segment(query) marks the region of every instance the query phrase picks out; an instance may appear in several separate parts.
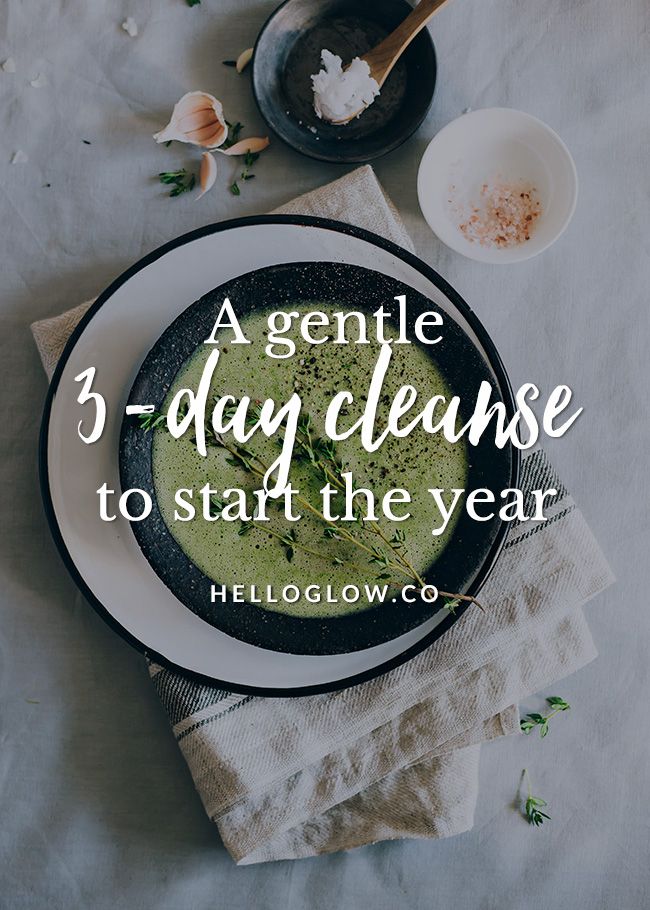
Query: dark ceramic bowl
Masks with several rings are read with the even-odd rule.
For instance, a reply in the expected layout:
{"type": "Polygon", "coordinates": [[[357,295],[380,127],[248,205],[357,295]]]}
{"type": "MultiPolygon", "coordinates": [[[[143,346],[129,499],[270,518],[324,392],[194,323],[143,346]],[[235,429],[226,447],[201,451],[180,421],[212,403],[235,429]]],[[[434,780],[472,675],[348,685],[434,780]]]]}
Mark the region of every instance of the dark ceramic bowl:
{"type": "MultiPolygon", "coordinates": [[[[168,529],[158,507],[152,469],[152,433],[144,433],[133,419],[126,417],[122,427],[120,454],[121,489],[141,488],[148,492],[154,504],[149,517],[132,525],[132,529],[145,556],[157,574],[181,602],[207,622],[236,638],[267,649],[298,654],[333,654],[365,649],[393,639],[424,623],[440,607],[420,602],[413,604],[399,598],[344,616],[303,618],[271,611],[251,603],[229,601],[212,605],[210,594],[213,582],[186,555],[168,529]]],[[[430,300],[393,278],[357,265],[312,262],[270,266],[233,279],[203,297],[183,312],[162,335],[144,361],[129,396],[129,403],[152,402],[159,411],[178,371],[210,335],[216,313],[225,297],[237,302],[239,316],[256,310],[292,308],[296,301],[332,301],[346,309],[364,309],[369,313],[401,294],[408,294],[407,332],[412,339],[416,317],[431,308],[430,300]]],[[[446,546],[423,576],[431,584],[444,579],[445,590],[476,594],[476,579],[493,557],[494,549],[503,538],[504,525],[497,514],[490,521],[476,522],[463,511],[446,546]]],[[[445,318],[445,345],[423,348],[442,373],[451,390],[467,403],[475,399],[481,382],[491,380],[490,366],[461,326],[448,314],[445,318]]],[[[509,447],[497,449],[486,433],[473,448],[468,466],[467,489],[489,488],[497,498],[502,489],[516,484],[516,450],[509,447]]],[[[422,466],[435,477],[435,463],[428,462],[422,466]]],[[[470,415],[461,412],[462,422],[470,415]]]]}
{"type": "Polygon", "coordinates": [[[414,133],[426,116],[432,101],[436,79],[436,55],[431,37],[426,28],[417,36],[393,69],[375,102],[358,118],[345,125],[334,125],[319,119],[314,111],[311,75],[320,71],[320,51],[325,48],[340,56],[345,63],[371,49],[404,20],[413,7],[405,0],[285,0],[266,22],[257,40],[253,62],[253,91],[261,113],[269,126],[282,140],[301,153],[320,160],[343,163],[367,162],[395,149],[414,133]]]}

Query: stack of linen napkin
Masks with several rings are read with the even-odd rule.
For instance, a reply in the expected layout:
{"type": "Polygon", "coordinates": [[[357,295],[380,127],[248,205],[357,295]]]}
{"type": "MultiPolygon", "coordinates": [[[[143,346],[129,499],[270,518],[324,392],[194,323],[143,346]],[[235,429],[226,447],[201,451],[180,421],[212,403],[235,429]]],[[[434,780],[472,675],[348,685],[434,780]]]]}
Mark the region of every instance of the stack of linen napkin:
{"type": "MultiPolygon", "coordinates": [[[[548,521],[512,526],[504,550],[480,596],[487,612],[469,608],[447,634],[406,664],[374,680],[336,693],[291,699],[236,695],[197,683],[153,663],[150,674],[209,817],[217,824],[225,845],[236,862],[244,864],[311,856],[397,838],[442,838],[471,829],[477,797],[480,743],[520,731],[517,702],[584,666],[597,654],[581,607],[613,581],[612,574],[585,521],[540,449],[523,458],[521,489],[553,488],[558,491],[547,512],[548,521]]],[[[369,229],[412,251],[410,237],[368,165],[285,206],[277,213],[321,215],[369,229]]],[[[31,326],[45,367],[50,377],[68,337],[91,302],[31,326]]]]}

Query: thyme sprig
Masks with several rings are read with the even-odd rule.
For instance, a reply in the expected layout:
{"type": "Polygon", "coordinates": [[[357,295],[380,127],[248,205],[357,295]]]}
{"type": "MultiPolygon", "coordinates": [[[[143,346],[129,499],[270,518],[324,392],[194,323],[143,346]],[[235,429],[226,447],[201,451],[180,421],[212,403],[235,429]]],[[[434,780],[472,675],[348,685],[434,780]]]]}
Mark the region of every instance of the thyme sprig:
{"type": "Polygon", "coordinates": [[[155,412],[139,414],[138,417],[140,423],[140,427],[146,432],[153,430],[160,426],[164,425],[166,420],[166,415],[159,412],[155,412]]]}
{"type": "MultiPolygon", "coordinates": [[[[357,506],[354,511],[355,531],[329,519],[303,495],[297,494],[295,500],[324,524],[323,539],[347,543],[364,552],[370,564],[378,567],[377,580],[389,581],[399,574],[414,583],[416,592],[422,590],[426,584],[409,559],[406,550],[406,534],[400,527],[389,538],[376,520],[368,520],[362,509],[357,506]],[[367,544],[359,536],[364,533],[373,535],[376,543],[367,544]]],[[[338,456],[334,442],[315,435],[311,415],[302,413],[298,421],[295,451],[296,460],[306,462],[327,482],[341,492],[345,492],[345,482],[342,476],[345,466],[338,456]]],[[[249,446],[229,442],[208,423],[205,428],[206,446],[224,449],[228,454],[225,460],[230,465],[262,479],[267,475],[269,467],[249,446]]],[[[322,559],[359,570],[358,566],[307,547],[299,541],[296,529],[280,532],[254,519],[241,523],[238,533],[242,536],[256,529],[278,538],[288,561],[292,562],[296,549],[322,559]]],[[[443,607],[454,616],[462,601],[473,603],[483,610],[481,604],[472,596],[438,590],[439,596],[443,598],[443,607]]],[[[142,429],[148,431],[164,425],[167,416],[159,412],[138,415],[142,429]]],[[[261,414],[260,402],[251,402],[246,414],[245,427],[251,429],[258,424],[261,414]]],[[[224,418],[229,419],[235,415],[240,401],[235,401],[224,410],[224,418]]],[[[222,510],[225,503],[216,497],[211,497],[211,509],[222,510]]],[[[178,410],[181,417],[187,412],[187,408],[178,410]]]]}
{"type": "Polygon", "coordinates": [[[240,173],[239,178],[232,183],[230,187],[231,194],[239,196],[241,193],[238,181],[239,180],[245,182],[255,178],[255,174],[251,173],[250,170],[259,157],[259,153],[251,152],[249,149],[244,156],[244,167],[240,173]]]}
{"type": "MultiPolygon", "coordinates": [[[[225,121],[228,128],[228,135],[222,146],[223,150],[231,147],[239,141],[240,135],[243,129],[243,124],[239,121],[232,123],[225,121]]],[[[259,157],[259,153],[254,153],[247,151],[244,157],[244,167],[240,174],[238,179],[245,182],[251,179],[254,179],[255,175],[250,173],[250,169],[259,157]]],[[[241,190],[236,179],[229,187],[231,193],[237,196],[241,195],[241,190]]],[[[223,61],[224,65],[231,66],[236,66],[236,61],[223,61]]]]}
{"type": "Polygon", "coordinates": [[[536,712],[527,714],[525,718],[520,721],[520,726],[523,733],[527,735],[535,728],[539,726],[540,738],[546,737],[549,731],[548,723],[552,717],[559,713],[570,709],[570,705],[562,698],[558,696],[547,697],[546,701],[552,710],[545,714],[537,713],[536,712]]]}
{"type": "Polygon", "coordinates": [[[171,185],[172,189],[169,194],[170,197],[175,197],[192,190],[196,183],[196,175],[188,172],[183,168],[176,171],[162,172],[158,174],[159,181],[164,185],[171,185]]]}
{"type": "MultiPolygon", "coordinates": [[[[343,477],[344,465],[337,456],[335,444],[332,440],[314,436],[312,420],[309,414],[303,414],[298,423],[296,441],[296,450],[299,458],[307,459],[320,473],[324,480],[329,482],[341,492],[345,491],[345,483],[343,477]]],[[[379,566],[381,570],[377,580],[385,580],[390,578],[390,569],[399,571],[410,576],[417,584],[420,590],[425,586],[425,582],[407,557],[406,548],[406,537],[403,529],[397,529],[389,540],[386,536],[377,521],[367,521],[367,517],[358,506],[355,510],[355,517],[361,529],[369,532],[380,538],[383,544],[390,549],[392,556],[400,565],[396,566],[380,547],[372,547],[371,562],[379,566]]],[[[453,616],[461,601],[474,602],[482,611],[483,608],[477,599],[470,596],[438,591],[445,601],[444,606],[453,616]]],[[[329,527],[324,530],[324,536],[335,536],[329,527]]]]}
{"type": "Polygon", "coordinates": [[[523,774],[527,783],[527,797],[524,806],[524,814],[529,824],[539,828],[546,820],[551,820],[550,816],[542,810],[547,807],[546,801],[532,794],[530,779],[527,769],[524,769],[523,774]]]}

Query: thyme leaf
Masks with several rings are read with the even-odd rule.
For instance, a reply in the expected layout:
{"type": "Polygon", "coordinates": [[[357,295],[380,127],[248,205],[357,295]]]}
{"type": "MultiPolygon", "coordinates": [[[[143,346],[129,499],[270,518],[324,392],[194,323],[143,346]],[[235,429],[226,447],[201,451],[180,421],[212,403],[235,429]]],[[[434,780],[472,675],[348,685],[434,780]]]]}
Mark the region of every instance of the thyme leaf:
{"type": "Polygon", "coordinates": [[[530,777],[526,768],[523,772],[527,782],[527,796],[524,806],[524,814],[528,822],[535,827],[539,827],[543,824],[545,820],[551,820],[550,816],[542,810],[547,807],[547,802],[539,797],[533,796],[531,790],[530,777]]]}
{"type": "MultiPolygon", "coordinates": [[[[226,139],[221,147],[225,149],[229,148],[237,142],[243,129],[243,124],[239,121],[232,123],[225,121],[228,128],[228,134],[226,139]]],[[[224,61],[224,65],[236,65],[236,61],[224,61]]]]}
{"type": "Polygon", "coordinates": [[[442,607],[447,610],[451,615],[455,615],[457,609],[460,604],[460,600],[461,599],[457,598],[446,599],[442,607]]]}
{"type": "Polygon", "coordinates": [[[138,418],[141,428],[146,432],[153,430],[165,423],[166,419],[166,415],[155,411],[151,413],[138,414],[138,418]]]}

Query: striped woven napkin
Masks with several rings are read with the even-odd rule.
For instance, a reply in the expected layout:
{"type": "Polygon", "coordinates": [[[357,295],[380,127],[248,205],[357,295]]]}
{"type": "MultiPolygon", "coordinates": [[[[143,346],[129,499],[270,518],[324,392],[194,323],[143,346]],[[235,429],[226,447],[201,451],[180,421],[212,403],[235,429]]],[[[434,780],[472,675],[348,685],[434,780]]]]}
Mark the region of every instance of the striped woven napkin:
{"type": "MultiPolygon", "coordinates": [[[[292,699],[240,696],[197,683],[152,663],[149,671],[208,816],[217,824],[225,846],[238,864],[311,856],[396,838],[442,838],[471,829],[477,797],[480,743],[520,731],[517,702],[582,667],[597,655],[581,606],[613,582],[613,576],[586,523],[540,449],[523,459],[522,490],[553,488],[558,491],[544,522],[513,525],[503,552],[480,596],[487,613],[469,609],[443,637],[408,663],[375,680],[336,693],[292,699]]],[[[364,167],[277,210],[283,213],[323,215],[370,229],[412,250],[410,238],[370,167],[364,167]]],[[[67,339],[90,303],[85,303],[55,318],[36,323],[31,327],[46,370],[50,376],[67,339]]]]}

